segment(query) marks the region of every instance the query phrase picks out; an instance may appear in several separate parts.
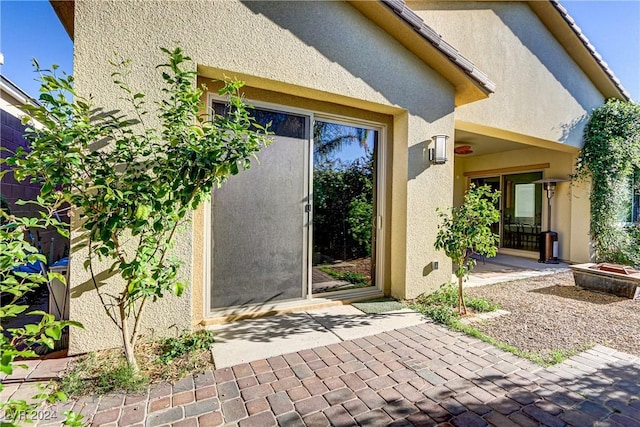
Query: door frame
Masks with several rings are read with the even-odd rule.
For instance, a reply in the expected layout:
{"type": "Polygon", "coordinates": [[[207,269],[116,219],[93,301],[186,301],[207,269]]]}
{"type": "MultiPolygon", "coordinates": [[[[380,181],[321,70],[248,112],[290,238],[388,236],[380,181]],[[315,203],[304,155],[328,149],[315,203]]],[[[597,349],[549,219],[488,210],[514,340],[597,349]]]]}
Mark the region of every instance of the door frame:
{"type": "MultiPolygon", "coordinates": [[[[269,304],[270,308],[288,307],[297,303],[323,299],[336,300],[379,294],[384,291],[384,259],[386,240],[384,223],[386,217],[385,202],[386,198],[387,126],[381,123],[345,116],[293,107],[286,105],[247,99],[246,102],[253,107],[285,113],[307,116],[309,120],[309,130],[306,182],[308,203],[312,208],[304,215],[303,248],[303,259],[306,263],[303,267],[303,297],[299,299],[278,301],[269,304]],[[375,260],[374,285],[368,288],[336,291],[323,293],[316,297],[313,296],[311,270],[312,266],[313,234],[313,128],[316,118],[322,121],[366,128],[378,131],[378,143],[375,162],[376,166],[376,214],[374,219],[376,228],[375,260]]],[[[204,219],[203,282],[204,287],[203,310],[205,317],[215,317],[243,310],[258,311],[264,304],[259,303],[240,306],[211,308],[212,266],[213,258],[212,200],[204,204],[204,219]]],[[[208,91],[206,99],[206,108],[208,116],[212,114],[211,103],[215,100],[226,102],[226,98],[208,91]]]]}

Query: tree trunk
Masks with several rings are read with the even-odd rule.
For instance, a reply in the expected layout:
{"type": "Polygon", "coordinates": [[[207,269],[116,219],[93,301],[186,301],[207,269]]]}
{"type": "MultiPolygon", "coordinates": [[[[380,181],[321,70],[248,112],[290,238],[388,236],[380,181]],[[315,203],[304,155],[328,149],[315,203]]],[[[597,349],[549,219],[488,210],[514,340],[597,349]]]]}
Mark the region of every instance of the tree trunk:
{"type": "Polygon", "coordinates": [[[467,313],[466,306],[464,301],[463,286],[463,278],[459,276],[458,281],[458,310],[460,315],[466,315],[467,313]]]}
{"type": "Polygon", "coordinates": [[[122,338],[124,347],[124,351],[126,359],[128,365],[136,375],[139,371],[139,367],[135,358],[134,349],[134,345],[133,340],[130,336],[128,323],[124,305],[124,302],[120,302],[119,305],[121,325],[122,338]]]}

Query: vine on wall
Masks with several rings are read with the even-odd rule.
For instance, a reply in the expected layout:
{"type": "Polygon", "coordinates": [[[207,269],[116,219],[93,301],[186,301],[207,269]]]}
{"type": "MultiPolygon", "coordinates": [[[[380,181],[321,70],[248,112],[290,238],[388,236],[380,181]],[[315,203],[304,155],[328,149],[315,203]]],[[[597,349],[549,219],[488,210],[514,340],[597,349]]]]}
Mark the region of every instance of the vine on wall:
{"type": "Polygon", "coordinates": [[[625,227],[621,225],[619,215],[623,210],[629,193],[626,189],[633,174],[640,166],[640,105],[610,98],[604,105],[594,110],[585,130],[584,137],[584,146],[577,158],[575,178],[591,178],[591,192],[590,196],[591,216],[590,234],[597,262],[612,262],[635,265],[640,265],[640,241],[637,226],[625,227]]]}

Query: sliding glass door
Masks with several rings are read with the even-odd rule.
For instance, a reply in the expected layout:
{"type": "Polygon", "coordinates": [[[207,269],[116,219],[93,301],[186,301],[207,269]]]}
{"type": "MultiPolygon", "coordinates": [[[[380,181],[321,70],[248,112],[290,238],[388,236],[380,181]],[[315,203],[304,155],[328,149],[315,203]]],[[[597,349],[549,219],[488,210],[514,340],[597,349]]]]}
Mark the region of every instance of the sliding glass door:
{"type": "Polygon", "coordinates": [[[500,221],[492,225],[492,231],[500,236],[500,247],[510,249],[533,251],[539,251],[539,237],[541,230],[542,204],[542,185],[532,183],[536,180],[542,179],[542,172],[525,172],[527,173],[508,174],[497,176],[472,178],[471,182],[476,186],[489,185],[492,189],[501,191],[501,196],[498,205],[501,215],[500,221]]]}
{"type": "Polygon", "coordinates": [[[316,120],[314,124],[313,169],[313,221],[312,262],[312,291],[314,295],[329,292],[372,287],[375,283],[376,217],[376,164],[379,130],[331,121],[316,120]]]}
{"type": "MultiPolygon", "coordinates": [[[[216,310],[303,299],[316,295],[364,289],[374,289],[376,281],[376,254],[379,244],[382,221],[377,194],[380,128],[330,119],[314,119],[313,113],[273,109],[269,107],[252,108],[251,113],[263,126],[271,122],[270,129],[273,133],[273,143],[258,153],[258,161],[252,163],[251,168],[231,177],[221,188],[214,190],[211,208],[211,225],[210,310],[216,310]]],[[[227,105],[214,100],[210,103],[216,114],[227,114],[227,105]]]]}

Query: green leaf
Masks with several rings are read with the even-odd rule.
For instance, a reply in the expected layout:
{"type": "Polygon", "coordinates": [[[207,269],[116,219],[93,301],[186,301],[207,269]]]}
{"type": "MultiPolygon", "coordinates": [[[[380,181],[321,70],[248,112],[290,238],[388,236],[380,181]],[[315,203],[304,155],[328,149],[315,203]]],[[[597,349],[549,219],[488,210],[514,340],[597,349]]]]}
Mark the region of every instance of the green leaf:
{"type": "Polygon", "coordinates": [[[176,281],[173,285],[173,294],[179,297],[183,294],[184,288],[184,284],[177,282],[176,281]]]}
{"type": "Polygon", "coordinates": [[[45,334],[55,340],[59,340],[61,337],[62,331],[59,325],[54,325],[45,329],[45,334]]]}
{"type": "Polygon", "coordinates": [[[48,348],[53,349],[55,344],[54,340],[49,337],[43,335],[41,336],[40,337],[40,341],[48,347],[48,348]]]}
{"type": "Polygon", "coordinates": [[[24,327],[26,331],[29,335],[35,335],[39,333],[40,332],[40,328],[38,325],[32,324],[26,324],[24,327]]]}
{"type": "Polygon", "coordinates": [[[151,211],[150,207],[142,204],[136,208],[135,217],[138,220],[147,220],[151,211]]]}

